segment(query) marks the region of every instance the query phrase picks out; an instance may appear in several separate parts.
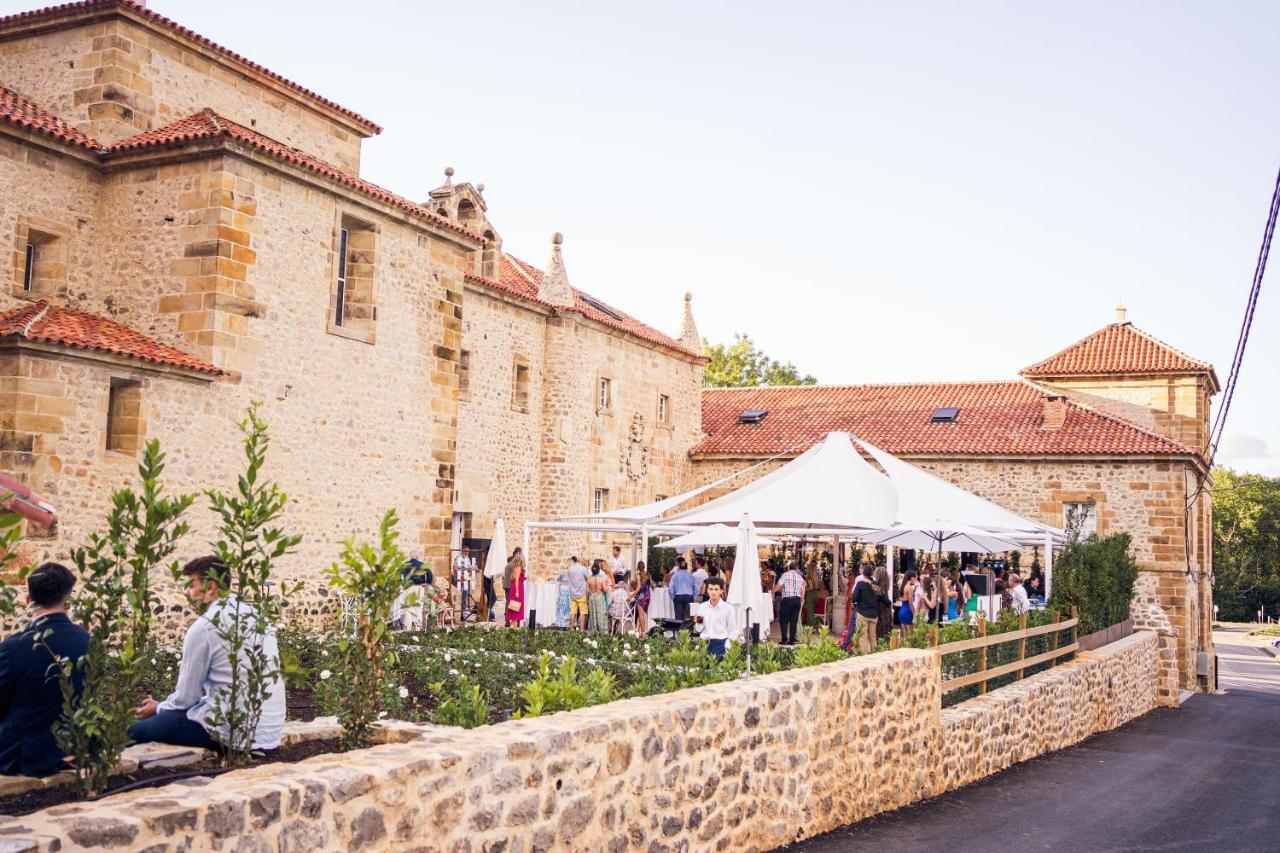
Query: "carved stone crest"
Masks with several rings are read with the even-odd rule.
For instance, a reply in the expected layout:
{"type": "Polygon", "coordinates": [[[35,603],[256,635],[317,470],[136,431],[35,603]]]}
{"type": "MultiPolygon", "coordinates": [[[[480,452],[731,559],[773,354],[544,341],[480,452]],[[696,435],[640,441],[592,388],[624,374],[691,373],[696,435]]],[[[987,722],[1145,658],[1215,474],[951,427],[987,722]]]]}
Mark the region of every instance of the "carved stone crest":
{"type": "Polygon", "coordinates": [[[645,433],[645,424],[643,415],[637,412],[633,417],[627,436],[620,453],[620,472],[626,475],[629,480],[637,481],[645,477],[647,473],[650,455],[650,448],[644,443],[645,433]]]}

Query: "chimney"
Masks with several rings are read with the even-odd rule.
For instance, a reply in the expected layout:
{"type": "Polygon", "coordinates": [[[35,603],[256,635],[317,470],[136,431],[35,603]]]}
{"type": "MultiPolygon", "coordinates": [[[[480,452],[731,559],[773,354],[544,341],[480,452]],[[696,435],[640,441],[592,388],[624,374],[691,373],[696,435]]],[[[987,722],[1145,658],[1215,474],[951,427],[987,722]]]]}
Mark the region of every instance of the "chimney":
{"type": "Polygon", "coordinates": [[[1120,325],[1126,324],[1126,308],[1123,306],[1117,306],[1115,310],[1115,324],[1120,325]]]}
{"type": "Polygon", "coordinates": [[[1043,400],[1043,412],[1041,429],[1048,431],[1058,431],[1064,426],[1066,414],[1066,399],[1064,395],[1054,394],[1047,394],[1043,400]]]}

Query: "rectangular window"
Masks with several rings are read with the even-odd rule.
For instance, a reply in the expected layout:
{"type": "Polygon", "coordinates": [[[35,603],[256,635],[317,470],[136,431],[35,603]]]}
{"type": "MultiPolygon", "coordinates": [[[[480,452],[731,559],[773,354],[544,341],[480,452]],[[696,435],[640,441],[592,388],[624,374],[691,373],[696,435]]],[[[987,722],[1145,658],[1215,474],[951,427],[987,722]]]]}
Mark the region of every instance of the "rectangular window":
{"type": "Polygon", "coordinates": [[[1085,502],[1064,502],[1063,506],[1064,514],[1064,527],[1069,535],[1074,531],[1081,541],[1097,533],[1097,510],[1096,503],[1092,501],[1085,502]]]}
{"type": "Polygon", "coordinates": [[[669,423],[670,407],[669,396],[660,394],[658,398],[658,409],[657,418],[659,423],[664,424],[669,423]]]}
{"type": "Polygon", "coordinates": [[[611,411],[612,403],[611,378],[600,377],[598,385],[598,411],[611,411]]]}
{"type": "Polygon", "coordinates": [[[142,445],[145,434],[145,424],[142,417],[141,404],[141,385],[138,381],[112,378],[110,382],[108,401],[106,439],[106,450],[134,455],[142,445]]]}
{"type": "Polygon", "coordinates": [[[346,296],[349,236],[349,229],[341,227],[340,232],[337,259],[337,291],[334,312],[334,325],[341,327],[344,321],[346,296]]]}
{"type": "Polygon", "coordinates": [[[460,400],[469,399],[470,352],[466,350],[461,350],[459,355],[458,372],[458,394],[460,400]]]}
{"type": "Polygon", "coordinates": [[[27,292],[31,292],[35,273],[36,255],[36,246],[32,243],[27,243],[25,250],[25,262],[22,286],[23,290],[27,292]]]}
{"type": "MultiPolygon", "coordinates": [[[[608,489],[596,488],[592,494],[592,513],[600,513],[606,511],[608,504],[608,489]]],[[[592,532],[591,537],[591,541],[596,542],[601,542],[604,538],[604,532],[592,532]]]]}
{"type": "Polygon", "coordinates": [[[512,408],[517,411],[527,413],[529,409],[530,366],[518,359],[513,364],[513,375],[512,408]]]}
{"type": "Polygon", "coordinates": [[[328,330],[332,333],[373,344],[377,313],[375,297],[375,282],[377,267],[377,230],[376,225],[342,213],[338,218],[333,240],[333,282],[330,297],[328,330]]]}

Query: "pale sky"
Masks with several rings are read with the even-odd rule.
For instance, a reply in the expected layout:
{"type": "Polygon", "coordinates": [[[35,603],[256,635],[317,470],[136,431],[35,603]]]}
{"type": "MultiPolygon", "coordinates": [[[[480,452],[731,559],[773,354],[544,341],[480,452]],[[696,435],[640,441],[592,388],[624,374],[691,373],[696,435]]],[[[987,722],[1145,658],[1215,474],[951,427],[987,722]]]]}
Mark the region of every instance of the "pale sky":
{"type": "MultiPolygon", "coordinates": [[[[363,177],[419,200],[454,166],[458,179],[485,183],[489,212],[509,251],[542,267],[553,230],[565,232],[565,261],[573,284],[670,333],[677,331],[682,292],[692,291],[699,330],[715,342],[746,331],[767,351],[830,383],[1013,378],[1017,371],[1108,323],[1121,302],[1136,325],[1227,374],[1280,160],[1280,112],[1276,108],[1280,4],[1261,2],[680,2],[490,2],[472,4],[313,0],[151,0],[150,7],[383,125],[384,133],[365,143],[363,177]]],[[[1262,296],[1219,463],[1280,476],[1280,289],[1280,251],[1262,296]]],[[[35,7],[35,0],[0,0],[5,13],[35,7]]]]}

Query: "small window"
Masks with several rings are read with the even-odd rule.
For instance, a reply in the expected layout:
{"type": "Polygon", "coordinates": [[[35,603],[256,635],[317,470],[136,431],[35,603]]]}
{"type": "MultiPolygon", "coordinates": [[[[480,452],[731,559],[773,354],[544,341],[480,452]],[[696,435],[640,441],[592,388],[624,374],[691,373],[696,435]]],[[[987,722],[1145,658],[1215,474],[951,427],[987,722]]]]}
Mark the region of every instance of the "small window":
{"type": "MultiPolygon", "coordinates": [[[[608,503],[608,490],[601,488],[595,488],[592,494],[592,514],[598,514],[603,512],[607,509],[608,503]]],[[[591,538],[593,542],[599,542],[604,540],[604,533],[599,531],[592,532],[591,538]]]]}
{"type": "Polygon", "coordinates": [[[16,250],[13,255],[14,271],[11,289],[12,296],[29,299],[40,299],[55,295],[67,283],[68,267],[68,241],[65,235],[58,230],[54,223],[23,216],[19,216],[16,238],[16,250]]]}
{"type": "Polygon", "coordinates": [[[141,385],[138,381],[113,378],[110,383],[108,400],[106,440],[106,450],[135,455],[142,445],[145,435],[145,424],[143,420],[141,408],[141,385]]]}
{"type": "Polygon", "coordinates": [[[659,394],[658,399],[658,408],[657,419],[660,424],[668,424],[670,421],[670,401],[668,395],[659,394]]]}
{"type": "Polygon", "coordinates": [[[1063,506],[1064,518],[1064,528],[1070,536],[1083,540],[1097,533],[1097,507],[1095,502],[1091,500],[1083,502],[1064,502],[1063,506]]]}
{"type": "Polygon", "coordinates": [[[26,292],[31,292],[34,278],[36,259],[36,246],[32,243],[27,243],[25,250],[25,263],[22,282],[22,289],[26,292]]]}
{"type": "Polygon", "coordinates": [[[377,311],[375,300],[375,275],[377,267],[376,241],[377,231],[374,225],[346,214],[341,214],[334,238],[334,281],[330,305],[330,331],[351,338],[373,343],[377,311]]]}
{"type": "Polygon", "coordinates": [[[610,411],[612,407],[612,395],[611,378],[600,377],[598,384],[598,398],[597,402],[598,410],[602,412],[610,411]]]}
{"type": "Polygon", "coordinates": [[[741,412],[739,418],[740,424],[758,424],[762,422],[768,413],[766,409],[750,409],[741,412]]]}
{"type": "Polygon", "coordinates": [[[948,423],[955,422],[958,416],[959,408],[955,407],[943,407],[935,410],[931,417],[931,423],[948,423]]]}
{"type": "Polygon", "coordinates": [[[512,408],[520,412],[529,412],[529,397],[530,369],[529,365],[518,358],[514,363],[513,377],[512,408]]]}
{"type": "Polygon", "coordinates": [[[465,350],[461,350],[459,355],[458,372],[458,393],[459,399],[464,400],[469,399],[470,363],[470,351],[465,350]]]}

